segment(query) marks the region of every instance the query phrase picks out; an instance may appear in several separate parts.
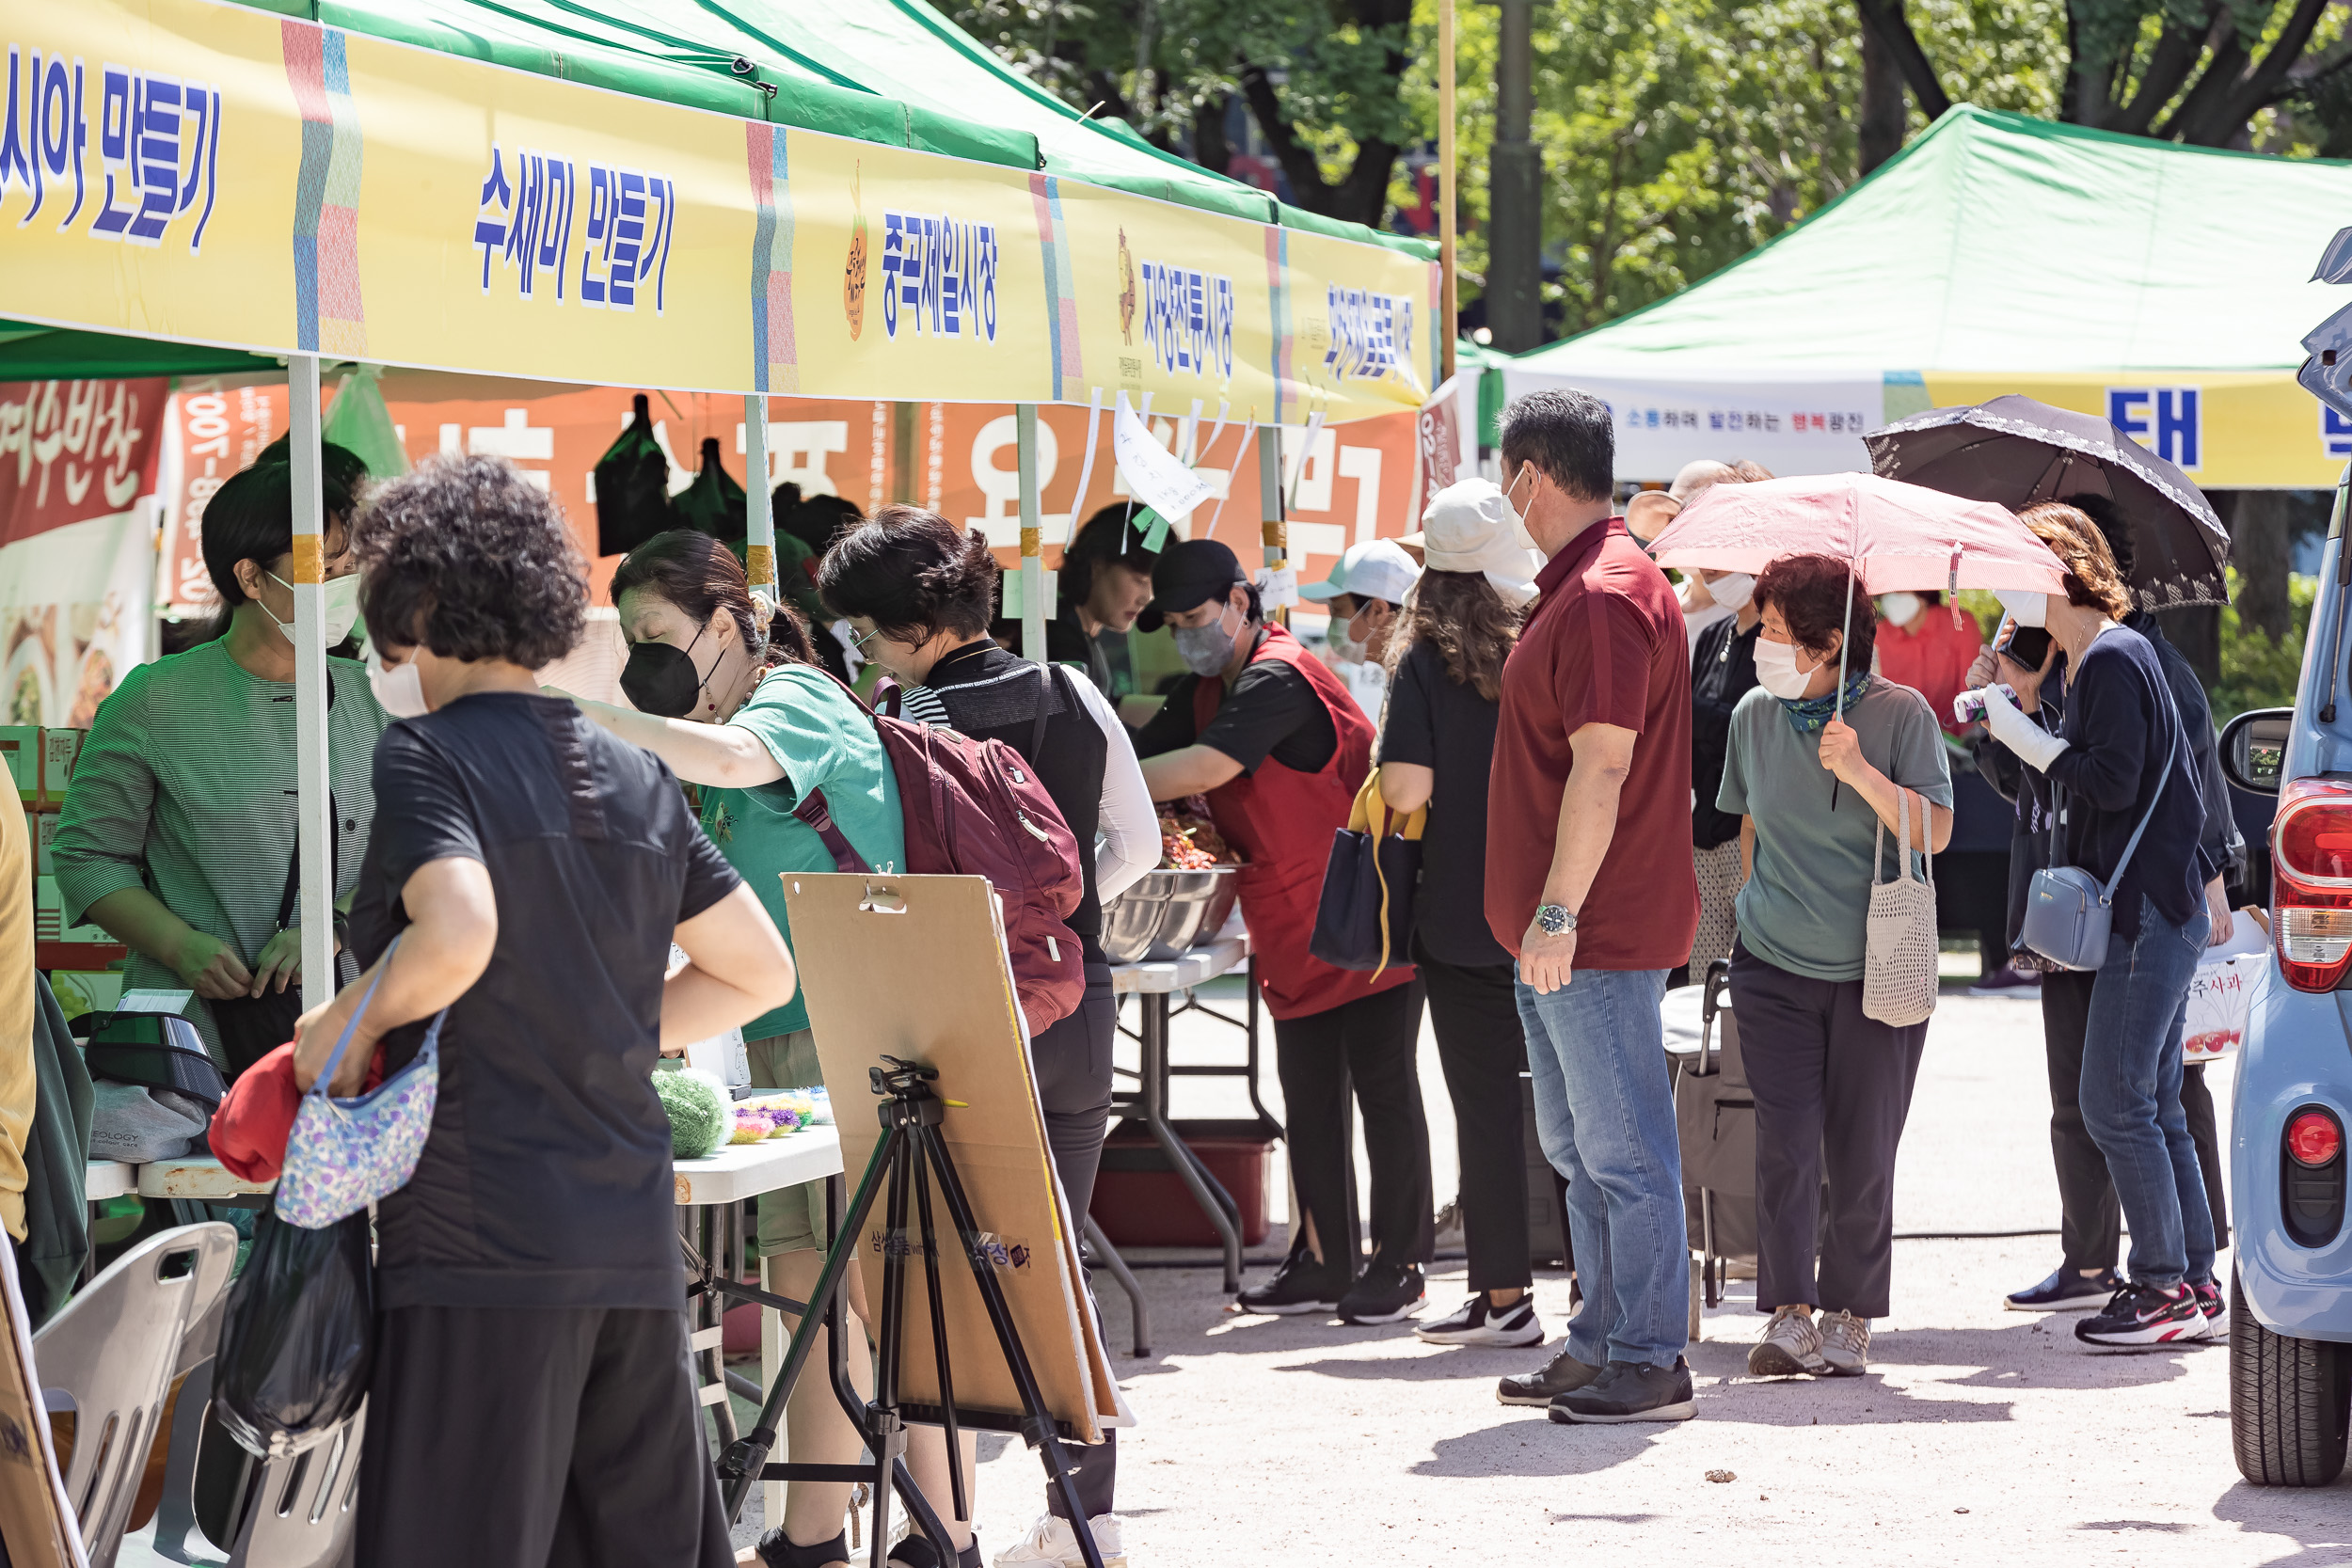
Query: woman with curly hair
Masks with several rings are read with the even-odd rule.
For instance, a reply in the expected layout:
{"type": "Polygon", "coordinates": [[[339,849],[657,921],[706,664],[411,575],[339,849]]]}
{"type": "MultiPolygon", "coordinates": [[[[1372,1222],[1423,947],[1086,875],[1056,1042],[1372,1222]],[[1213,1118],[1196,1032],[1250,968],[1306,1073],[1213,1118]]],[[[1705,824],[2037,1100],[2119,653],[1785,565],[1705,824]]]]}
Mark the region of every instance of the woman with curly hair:
{"type": "Polygon", "coordinates": [[[1493,938],[1484,918],[1487,785],[1499,720],[1502,670],[1518,634],[1519,612],[1533,594],[1529,552],[1514,542],[1515,526],[1495,483],[1470,479],[1438,493],[1423,515],[1425,567],[1406,596],[1389,644],[1390,690],[1379,760],[1382,799],[1397,811],[1429,808],[1410,956],[1424,982],[1441,1066],[1454,1112],[1470,1297],[1452,1315],[1416,1327],[1420,1338],[1440,1344],[1527,1346],[1546,1338],[1529,1291],[1528,1204],[1520,1075],[1526,1070],[1526,1046],[1513,987],[1513,958],[1493,938]]]}
{"type": "Polygon", "coordinates": [[[334,1092],[356,1093],[378,1051],[395,1071],[419,1050],[427,1021],[442,1013],[438,1101],[413,1177],[378,1207],[378,1323],[357,1528],[359,1565],[726,1564],[734,1556],[687,1370],[668,1120],[649,1082],[660,1047],[710,1037],[786,1002],[795,990],[790,958],[757,899],[697,829],[667,768],[539,692],[534,671],[568,653],[586,622],[586,571],[555,504],[501,459],[472,457],[435,462],[380,490],[356,531],[374,692],[394,719],[373,754],[375,815],[351,921],[360,976],[300,1024],[294,1078],[307,1089],[348,1029],[334,1092]],[[690,961],[668,975],[674,941],[690,961]]]}
{"type": "MultiPolygon", "coordinates": [[[[655,755],[701,791],[703,829],[720,852],[752,885],[789,943],[784,875],[834,872],[836,863],[817,831],[792,814],[803,799],[820,788],[834,821],[870,868],[888,871],[905,864],[904,827],[896,776],[866,712],[817,661],[806,626],[789,605],[771,608],[751,596],[742,565],[725,546],[697,531],[659,533],[631,551],[613,575],[612,592],[629,653],[620,682],[634,710],[575,698],[589,719],[655,755]]],[[[757,1239],[770,1291],[805,1300],[817,1284],[828,1243],[823,1181],[761,1195],[757,1239]]],[[[795,1568],[845,1561],[849,1552],[840,1529],[850,1489],[847,1483],[790,1481],[785,1516],[760,1544],[768,1561],[795,1568]]],[[[762,1088],[820,1086],[823,1079],[804,1002],[797,995],[744,1026],[752,1083],[762,1088]]],[[[789,1448],[797,1461],[853,1464],[861,1445],[823,1379],[810,1376],[795,1386],[787,1409],[789,1448]]],[[[828,1354],[820,1329],[815,1366],[828,1354]]]]}

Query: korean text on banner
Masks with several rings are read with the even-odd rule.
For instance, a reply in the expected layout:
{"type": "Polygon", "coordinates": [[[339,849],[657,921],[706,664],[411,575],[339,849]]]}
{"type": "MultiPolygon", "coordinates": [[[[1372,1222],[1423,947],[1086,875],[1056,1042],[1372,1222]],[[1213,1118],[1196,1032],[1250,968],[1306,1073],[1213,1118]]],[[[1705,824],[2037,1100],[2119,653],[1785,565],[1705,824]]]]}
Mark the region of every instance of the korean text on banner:
{"type": "Polygon", "coordinates": [[[0,387],[0,627],[4,627],[6,723],[85,729],[124,672],[150,657],[153,562],[151,508],[141,500],[154,490],[167,383],[159,379],[20,383],[0,387]]]}
{"type": "Polygon", "coordinates": [[[1336,423],[1418,405],[1431,381],[1430,263],[1396,250],[1230,218],[1049,176],[751,120],[621,94],[213,0],[0,0],[10,76],[0,150],[0,252],[13,315],[61,325],[415,368],[721,393],[1082,404],[1093,387],[1257,410],[1253,419],[1295,421],[1316,408],[1336,423]]]}

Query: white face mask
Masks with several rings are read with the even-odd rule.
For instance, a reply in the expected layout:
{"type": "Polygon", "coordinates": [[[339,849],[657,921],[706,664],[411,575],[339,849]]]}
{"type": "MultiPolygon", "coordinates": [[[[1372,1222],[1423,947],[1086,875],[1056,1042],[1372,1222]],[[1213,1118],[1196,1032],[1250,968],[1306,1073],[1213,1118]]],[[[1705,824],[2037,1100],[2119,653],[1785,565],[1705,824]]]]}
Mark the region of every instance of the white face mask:
{"type": "Polygon", "coordinates": [[[1995,595],[2008,614],[2021,626],[2042,627],[2046,625],[2048,595],[2042,594],[2007,590],[1995,590],[1995,595]]]}
{"type": "Polygon", "coordinates": [[[1526,527],[1523,513],[1512,500],[1520,480],[1526,478],[1533,470],[1532,465],[1523,464],[1519,472],[1501,497],[1503,510],[1510,522],[1514,541],[1524,548],[1534,549],[1539,548],[1526,527]]]}
{"type": "Polygon", "coordinates": [[[1756,644],[1754,656],[1758,684],[1772,696],[1783,701],[1797,701],[1806,696],[1806,687],[1820,666],[1818,662],[1800,669],[1798,649],[1792,642],[1780,642],[1760,636],[1756,644]]]}
{"type": "MultiPolygon", "coordinates": [[[[350,634],[358,618],[358,598],[359,579],[357,574],[327,579],[322,586],[322,610],[325,620],[325,645],[331,648],[342,642],[350,634]]],[[[294,626],[291,621],[279,621],[262,605],[262,611],[291,642],[294,640],[294,626]]],[[[270,579],[292,592],[294,586],[272,573],[266,573],[270,579]]]]}
{"type": "Polygon", "coordinates": [[[1924,603],[1916,594],[1906,592],[1898,592],[1883,596],[1879,603],[1880,613],[1889,625],[1899,627],[1906,626],[1918,617],[1924,608],[1924,603]]]}
{"type": "Polygon", "coordinates": [[[419,719],[430,711],[421,685],[421,675],[414,656],[398,667],[388,668],[382,663],[379,651],[373,644],[368,648],[366,669],[372,691],[380,706],[395,719],[419,719]]]}
{"type": "Polygon", "coordinates": [[[1724,575],[1706,584],[1708,594],[1719,606],[1735,612],[1745,609],[1752,601],[1756,580],[1751,574],[1732,573],[1724,575]]]}

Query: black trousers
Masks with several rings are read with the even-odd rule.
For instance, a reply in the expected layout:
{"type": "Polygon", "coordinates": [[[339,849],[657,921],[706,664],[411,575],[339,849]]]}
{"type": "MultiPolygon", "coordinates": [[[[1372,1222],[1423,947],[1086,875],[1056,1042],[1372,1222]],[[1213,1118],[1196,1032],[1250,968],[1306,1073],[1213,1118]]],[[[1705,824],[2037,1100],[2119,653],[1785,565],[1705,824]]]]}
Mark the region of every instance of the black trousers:
{"type": "MultiPolygon", "coordinates": [[[[1086,966],[1087,990],[1078,1009],[1031,1039],[1031,1052],[1049,1148],[1071,1208],[1072,1221],[1082,1232],[1100,1166],[1113,1096],[1113,1052],[1119,1014],[1109,964],[1090,950],[1086,966]]],[[[1113,1513],[1116,1465],[1115,1434],[1106,1431],[1103,1445],[1067,1448],[1081,1502],[1089,1517],[1113,1513]]],[[[1067,1515],[1057,1488],[1048,1487],[1047,1499],[1051,1513],[1067,1515]]]]}
{"type": "Polygon", "coordinates": [[[1441,1068],[1454,1113],[1460,1176],[1460,1201],[1468,1258],[1468,1286],[1472,1291],[1527,1287],[1532,1284],[1522,1077],[1527,1068],[1526,1042],[1515,995],[1513,964],[1455,966],[1432,958],[1417,936],[1413,955],[1422,979],[1441,1068]]]}
{"type": "Polygon", "coordinates": [[[1801,1303],[1874,1319],[1888,1314],[1891,1277],[1893,1175],[1926,1035],[1926,1023],[1897,1028],[1864,1016],[1861,981],[1820,981],[1781,969],[1735,945],[1730,977],[1745,1068],[1755,1104],[1759,1310],[1801,1303]]]}
{"type": "MultiPolygon", "coordinates": [[[[2042,975],[2042,1007],[2052,1109],[2050,1128],[2053,1157],[2061,1203],[2062,1267],[2075,1271],[2114,1269],[2121,1251],[2121,1211],[2105,1159],[2085,1126],[2078,1101],[2085,1037],[2095,972],[2057,972],[2042,975]]],[[[2230,1245],[2217,1116],[2201,1065],[2185,1069],[2181,1102],[2196,1147],[2218,1247],[2230,1245]]]]}
{"type": "Polygon", "coordinates": [[[368,1398],[357,1528],[358,1568],[633,1568],[658,1563],[684,1568],[729,1568],[734,1553],[688,1365],[682,1309],[407,1307],[382,1311],[368,1398]]]}
{"type": "MultiPolygon", "coordinates": [[[[1351,1280],[1357,1273],[1356,1223],[1347,1199],[1347,1175],[1353,1154],[1344,1138],[1346,1096],[1352,1084],[1371,1165],[1371,1233],[1375,1261],[1397,1265],[1427,1264],[1434,1256],[1433,1199],[1427,1129],[1415,1061],[1423,986],[1417,980],[1305,1017],[1274,1022],[1278,1072],[1285,1101],[1286,1135],[1292,1178],[1301,1210],[1312,1219],[1324,1259],[1351,1280]]],[[[1296,1227],[1293,1246],[1303,1244],[1304,1227],[1296,1227]]]]}

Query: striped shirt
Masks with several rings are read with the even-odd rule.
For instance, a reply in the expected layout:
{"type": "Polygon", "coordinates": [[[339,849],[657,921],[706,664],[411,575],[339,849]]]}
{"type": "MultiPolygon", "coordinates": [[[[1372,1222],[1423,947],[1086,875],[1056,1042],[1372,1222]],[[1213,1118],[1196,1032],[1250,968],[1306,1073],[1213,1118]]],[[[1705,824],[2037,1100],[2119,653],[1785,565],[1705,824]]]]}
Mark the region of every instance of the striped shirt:
{"type": "MultiPolygon", "coordinates": [[[[251,968],[275,929],[295,842],[297,769],[294,686],[255,677],[235,661],[222,640],[132,670],[99,709],[76,765],[52,854],[68,924],[80,923],[92,904],[121,889],[144,887],[189,927],[226,942],[251,968]]],[[[375,743],[389,721],[373,698],[360,662],[329,658],[335,692],[329,714],[330,778],[336,811],[337,897],[356,887],[374,806],[372,768],[375,743]]],[[[184,990],[186,983],[159,959],[133,951],[125,986],[184,990]]],[[[217,1061],[224,1059],[208,1007],[199,999],[187,1012],[217,1061]]]]}

